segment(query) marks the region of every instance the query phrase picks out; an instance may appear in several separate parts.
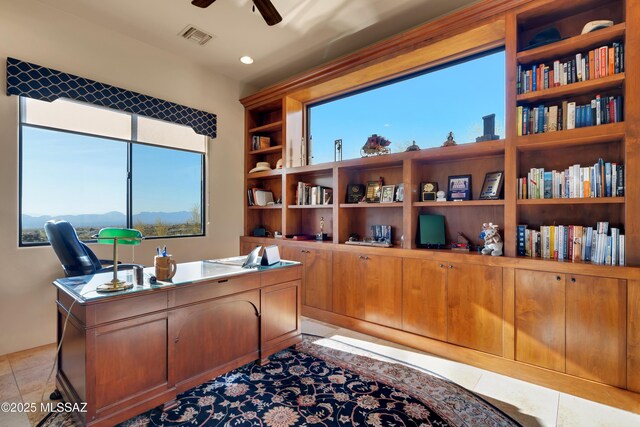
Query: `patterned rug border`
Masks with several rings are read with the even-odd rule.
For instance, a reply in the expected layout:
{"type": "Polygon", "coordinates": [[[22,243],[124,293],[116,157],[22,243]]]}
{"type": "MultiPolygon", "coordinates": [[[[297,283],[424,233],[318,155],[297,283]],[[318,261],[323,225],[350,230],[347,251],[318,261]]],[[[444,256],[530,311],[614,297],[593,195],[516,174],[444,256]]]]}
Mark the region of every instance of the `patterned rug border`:
{"type": "MultiPolygon", "coordinates": [[[[302,334],[302,342],[293,349],[286,349],[270,357],[277,361],[279,357],[287,357],[286,352],[290,354],[301,353],[323,361],[327,366],[350,372],[367,381],[373,381],[407,395],[431,410],[433,414],[448,424],[457,426],[522,427],[519,423],[509,415],[482,397],[470,390],[437,373],[411,363],[360,346],[335,339],[312,334],[302,334]],[[315,344],[322,340],[328,341],[330,345],[315,344]]],[[[78,425],[72,417],[57,417],[62,414],[48,413],[36,426],[74,427],[78,425]]],[[[150,411],[127,420],[123,425],[133,421],[133,425],[138,425],[135,420],[150,413],[150,411]]],[[[236,370],[206,382],[196,388],[220,379],[236,371],[236,370]]],[[[244,369],[256,364],[252,362],[238,369],[244,369]]]]}
{"type": "MultiPolygon", "coordinates": [[[[442,381],[459,392],[466,393],[485,404],[499,415],[505,418],[516,426],[522,425],[511,416],[478,394],[451,380],[442,375],[419,366],[366,348],[334,339],[330,337],[326,337],[304,333],[303,342],[296,346],[298,350],[355,373],[367,379],[384,383],[388,386],[397,389],[414,397],[433,409],[434,401],[427,401],[419,394],[424,391],[419,387],[415,388],[412,384],[394,382],[392,378],[385,376],[376,376],[372,370],[360,367],[347,360],[335,357],[322,351],[315,351],[306,347],[304,338],[312,338],[311,346],[322,347],[314,342],[327,339],[339,345],[357,349],[366,354],[352,355],[356,358],[360,357],[374,360],[376,359],[366,355],[374,355],[380,358],[382,362],[397,365],[404,369],[416,371],[416,374],[434,377],[442,381]]],[[[439,415],[451,422],[462,422],[466,425],[472,425],[460,419],[453,420],[448,416],[448,412],[437,411],[439,415]]],[[[330,349],[326,349],[346,353],[339,349],[330,349]]],[[[436,356],[424,353],[432,357],[436,356]]]]}
{"type": "MultiPolygon", "coordinates": [[[[438,373],[414,364],[362,347],[353,344],[347,343],[327,337],[313,334],[303,333],[302,336],[306,337],[330,340],[340,344],[356,348],[362,351],[370,353],[387,360],[390,363],[394,362],[416,370],[427,375],[431,375],[449,383],[451,385],[471,394],[476,398],[482,401],[486,404],[490,406],[499,413],[512,421],[517,425],[520,425],[518,421],[488,400],[482,396],[471,390],[438,373]]],[[[429,356],[438,358],[456,363],[461,363],[452,360],[428,353],[415,349],[407,348],[410,350],[414,350],[429,356]]],[[[366,373],[362,373],[358,372],[358,374],[363,376],[368,377],[366,373]]],[[[398,387],[394,384],[384,383],[393,387],[398,387]]]]}

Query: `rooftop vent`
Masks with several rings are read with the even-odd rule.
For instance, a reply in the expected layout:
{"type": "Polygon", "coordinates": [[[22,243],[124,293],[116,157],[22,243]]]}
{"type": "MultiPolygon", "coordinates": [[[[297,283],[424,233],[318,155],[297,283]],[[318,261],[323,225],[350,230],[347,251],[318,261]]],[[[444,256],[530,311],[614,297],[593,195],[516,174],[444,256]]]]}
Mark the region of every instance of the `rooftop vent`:
{"type": "Polygon", "coordinates": [[[199,44],[200,45],[204,45],[213,38],[213,36],[200,29],[199,29],[192,25],[188,25],[187,27],[182,30],[179,34],[181,37],[199,44]]]}

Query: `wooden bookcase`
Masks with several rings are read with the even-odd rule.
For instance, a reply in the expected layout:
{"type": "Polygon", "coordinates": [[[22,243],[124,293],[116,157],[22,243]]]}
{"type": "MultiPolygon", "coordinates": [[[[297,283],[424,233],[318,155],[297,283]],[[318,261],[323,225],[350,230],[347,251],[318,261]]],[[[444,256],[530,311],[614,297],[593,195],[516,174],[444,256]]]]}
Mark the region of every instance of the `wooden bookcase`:
{"type": "Polygon", "coordinates": [[[270,188],[282,202],[281,207],[245,207],[245,235],[241,239],[244,252],[258,244],[277,244],[287,257],[305,262],[303,314],[471,364],[640,413],[640,308],[640,207],[640,100],[640,0],[486,0],[280,83],[241,100],[246,109],[246,139],[245,187],[270,188]],[[296,166],[304,156],[306,105],[503,46],[506,58],[505,139],[308,166],[296,166]],[[516,226],[523,223],[534,229],[542,225],[595,225],[599,220],[624,230],[626,241],[626,267],[516,257],[516,226]],[[623,197],[568,199],[517,199],[517,180],[533,168],[562,170],[574,164],[589,165],[601,158],[625,166],[625,193],[623,197]],[[551,62],[615,42],[624,44],[625,63],[623,73],[518,95],[517,67],[551,62]],[[517,107],[560,104],[564,99],[584,103],[597,95],[624,96],[623,122],[518,137],[517,107]],[[482,222],[499,224],[504,241],[503,258],[416,248],[417,218],[423,213],[445,215],[447,241],[455,241],[459,231],[477,245],[482,222]],[[404,202],[388,204],[346,204],[347,184],[378,180],[382,176],[386,185],[404,184],[404,202]],[[472,174],[473,200],[461,202],[420,202],[420,182],[435,181],[445,190],[448,176],[472,174]],[[334,203],[329,206],[296,206],[295,195],[298,181],[332,187],[334,203]],[[392,225],[394,248],[353,247],[344,243],[353,232],[367,237],[373,224],[392,225]],[[256,226],[287,234],[316,234],[322,216],[329,242],[282,240],[251,237],[256,226]],[[503,197],[499,200],[477,200],[486,172],[505,171],[503,197]],[[557,27],[563,40],[527,50],[531,37],[548,27],[557,27]],[[284,170],[248,174],[257,161],[269,161],[272,167],[279,158],[284,158],[284,170]],[[250,151],[252,136],[257,134],[269,135],[275,146],[264,151],[250,151]],[[585,22],[612,19],[612,27],[581,35],[585,22]],[[587,346],[579,337],[591,329],[597,332],[587,346]],[[608,350],[595,355],[594,348],[608,350]]]}

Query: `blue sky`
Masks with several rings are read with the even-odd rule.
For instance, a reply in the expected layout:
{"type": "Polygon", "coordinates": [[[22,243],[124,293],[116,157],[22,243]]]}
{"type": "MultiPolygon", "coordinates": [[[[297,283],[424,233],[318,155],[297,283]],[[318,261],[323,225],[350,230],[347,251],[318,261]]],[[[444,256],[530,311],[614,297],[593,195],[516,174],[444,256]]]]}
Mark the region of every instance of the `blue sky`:
{"type": "MultiPolygon", "coordinates": [[[[112,211],[126,213],[126,178],[127,146],[124,142],[63,132],[58,132],[23,126],[22,212],[31,216],[52,215],[100,214],[112,211]]],[[[134,214],[143,211],[161,211],[165,212],[188,211],[200,202],[200,154],[191,153],[135,144],[134,149],[134,214]]]]}
{"type": "Polygon", "coordinates": [[[505,71],[505,61],[504,50],[493,54],[407,80],[313,107],[311,111],[311,131],[313,142],[313,165],[334,160],[334,140],[343,139],[343,159],[360,158],[360,149],[370,135],[375,134],[381,135],[393,142],[389,147],[393,152],[402,151],[414,140],[422,148],[440,146],[445,141],[449,131],[453,131],[455,139],[459,144],[472,142],[483,133],[482,117],[492,113],[496,113],[496,133],[504,137],[505,71]]]}

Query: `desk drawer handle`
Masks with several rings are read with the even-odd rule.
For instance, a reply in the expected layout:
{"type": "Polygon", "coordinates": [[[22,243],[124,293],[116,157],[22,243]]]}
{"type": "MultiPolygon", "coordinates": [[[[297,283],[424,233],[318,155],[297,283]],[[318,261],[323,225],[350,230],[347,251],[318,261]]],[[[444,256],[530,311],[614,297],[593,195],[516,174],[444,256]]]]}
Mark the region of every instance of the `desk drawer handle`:
{"type": "Polygon", "coordinates": [[[367,260],[370,258],[367,256],[362,256],[362,255],[358,257],[363,260],[367,260]]]}
{"type": "Polygon", "coordinates": [[[572,283],[575,283],[576,281],[576,279],[572,277],[571,280],[572,283]]]}
{"type": "Polygon", "coordinates": [[[556,280],[559,281],[561,280],[561,277],[560,276],[556,276],[556,280]]]}
{"type": "Polygon", "coordinates": [[[221,279],[223,280],[218,280],[218,283],[224,283],[228,282],[228,279],[221,279]]]}

